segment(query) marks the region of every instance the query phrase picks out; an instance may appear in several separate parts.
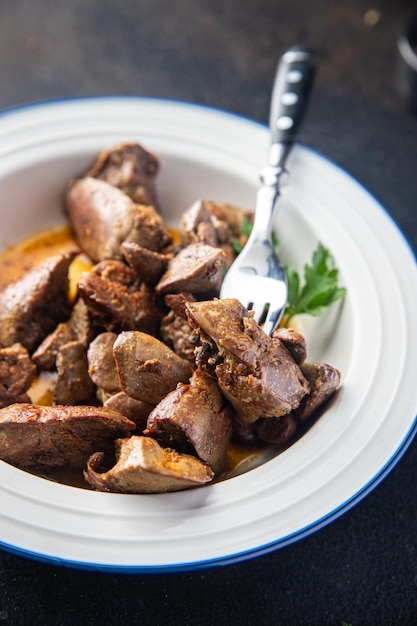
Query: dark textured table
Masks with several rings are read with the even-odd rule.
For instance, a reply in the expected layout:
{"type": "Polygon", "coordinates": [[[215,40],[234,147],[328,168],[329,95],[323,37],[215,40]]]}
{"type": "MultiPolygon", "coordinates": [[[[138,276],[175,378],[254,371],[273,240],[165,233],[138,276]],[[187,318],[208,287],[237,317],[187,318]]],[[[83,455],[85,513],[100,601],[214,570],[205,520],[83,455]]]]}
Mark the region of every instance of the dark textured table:
{"type": "MultiPolygon", "coordinates": [[[[362,182],[384,205],[417,251],[417,118],[410,114],[396,89],[396,37],[416,7],[415,0],[290,0],[166,0],[57,0],[1,0],[0,7],[0,107],[5,108],[43,99],[94,94],[132,94],[179,99],[217,107],[262,121],[267,120],[271,82],[278,57],[290,45],[300,42],[310,44],[317,54],[320,67],[315,92],[300,139],[335,161],[362,182]]],[[[402,625],[417,624],[417,445],[415,441],[389,476],[365,500],[328,527],[288,548],[235,565],[192,573],[159,575],[112,575],[70,570],[0,552],[0,622],[16,625],[117,624],[202,624],[303,624],[402,625]]]]}

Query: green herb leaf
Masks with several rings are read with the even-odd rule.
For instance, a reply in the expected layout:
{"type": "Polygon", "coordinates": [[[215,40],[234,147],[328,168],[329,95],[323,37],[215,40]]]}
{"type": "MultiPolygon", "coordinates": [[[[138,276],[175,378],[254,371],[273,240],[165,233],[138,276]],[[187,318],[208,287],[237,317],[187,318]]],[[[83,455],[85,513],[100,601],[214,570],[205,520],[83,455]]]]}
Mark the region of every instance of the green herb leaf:
{"type": "Polygon", "coordinates": [[[346,289],[338,286],[338,270],[334,265],[334,261],[329,251],[319,242],[312,255],[311,264],[304,265],[304,284],[300,287],[300,279],[298,274],[294,267],[287,265],[285,268],[288,284],[288,300],[285,312],[286,326],[294,315],[305,313],[314,316],[320,316],[323,312],[323,310],[344,296],[346,289]]]}
{"type": "Polygon", "coordinates": [[[233,237],[231,240],[232,246],[234,251],[238,254],[242,251],[244,247],[251,232],[253,224],[252,221],[244,217],[241,224],[241,234],[239,238],[233,237]]]}
{"type": "Polygon", "coordinates": [[[279,248],[280,248],[277,236],[275,232],[276,231],[272,231],[272,236],[271,236],[273,248],[274,248],[276,254],[279,254],[279,248]]]}

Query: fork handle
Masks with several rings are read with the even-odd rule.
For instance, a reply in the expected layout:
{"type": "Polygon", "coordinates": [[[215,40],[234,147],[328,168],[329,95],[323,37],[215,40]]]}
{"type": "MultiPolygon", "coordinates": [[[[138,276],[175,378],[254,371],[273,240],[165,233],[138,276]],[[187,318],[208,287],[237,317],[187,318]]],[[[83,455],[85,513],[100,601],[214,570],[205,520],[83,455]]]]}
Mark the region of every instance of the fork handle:
{"type": "Polygon", "coordinates": [[[313,83],[315,71],[315,60],[309,49],[304,46],[292,46],[281,58],[278,64],[273,85],[271,99],[270,124],[271,145],[268,165],[262,169],[260,175],[261,185],[257,191],[255,217],[250,239],[265,240],[270,237],[272,223],[280,190],[281,176],[285,169],[285,162],[294,142],[306,109],[313,83]]]}
{"type": "Polygon", "coordinates": [[[284,161],[297,135],[307,105],[315,74],[315,58],[307,47],[298,45],[292,47],[285,52],[281,58],[276,71],[271,100],[270,117],[271,147],[271,160],[270,165],[280,165],[284,170],[284,161]]]}

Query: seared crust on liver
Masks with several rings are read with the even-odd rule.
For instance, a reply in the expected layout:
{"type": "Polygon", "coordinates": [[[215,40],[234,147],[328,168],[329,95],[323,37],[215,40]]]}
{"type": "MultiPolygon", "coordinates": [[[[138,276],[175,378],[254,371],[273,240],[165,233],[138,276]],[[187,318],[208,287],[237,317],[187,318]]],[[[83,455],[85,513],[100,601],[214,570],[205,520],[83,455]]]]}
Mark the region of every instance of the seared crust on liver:
{"type": "Polygon", "coordinates": [[[162,276],[155,288],[157,293],[162,294],[188,292],[195,294],[209,293],[217,288],[222,275],[225,254],[222,249],[213,247],[202,243],[190,244],[184,248],[170,260],[166,271],[162,276]]]}
{"type": "Polygon", "coordinates": [[[206,373],[197,370],[193,375],[189,384],[180,384],[157,405],[149,415],[147,423],[147,433],[177,450],[187,452],[192,448],[199,458],[208,463],[216,474],[221,474],[227,467],[227,451],[232,431],[232,414],[223,397],[214,379],[206,373]]]}
{"type": "Polygon", "coordinates": [[[192,374],[193,370],[190,363],[180,357],[167,346],[156,338],[138,331],[127,331],[119,334],[113,346],[113,351],[122,390],[129,396],[155,406],[166,394],[175,389],[179,382],[187,383],[192,374]]]}
{"type": "Polygon", "coordinates": [[[94,454],[89,460],[84,475],[87,482],[97,490],[128,493],[162,493],[182,490],[203,485],[211,481],[213,477],[213,473],[209,466],[193,456],[182,454],[172,450],[162,448],[157,441],[149,437],[133,436],[128,439],[120,439],[116,441],[116,455],[117,461],[114,467],[100,474],[100,466],[105,456],[101,453],[94,454]]]}
{"type": "Polygon", "coordinates": [[[13,346],[0,349],[0,408],[19,402],[30,402],[27,392],[31,384],[35,380],[36,374],[36,367],[32,362],[28,353],[27,349],[20,344],[14,344],[13,346]]]}
{"type": "Polygon", "coordinates": [[[71,183],[67,195],[67,212],[78,243],[84,252],[95,262],[107,259],[122,259],[121,244],[125,242],[135,242],[142,246],[151,250],[159,251],[171,242],[171,238],[159,214],[154,207],[143,204],[137,204],[128,196],[119,189],[104,181],[90,177],[85,177],[71,183]]]}
{"type": "Polygon", "coordinates": [[[159,169],[159,161],[156,156],[137,143],[129,142],[116,145],[100,153],[92,168],[87,172],[86,176],[98,178],[118,188],[128,195],[135,203],[151,205],[157,208],[157,204],[154,181],[159,169]]]}
{"type": "Polygon", "coordinates": [[[163,314],[157,305],[153,290],[145,284],[141,283],[133,270],[125,265],[121,261],[109,260],[98,263],[91,272],[86,272],[82,274],[78,283],[79,295],[85,303],[94,322],[108,331],[139,330],[154,334],[158,331],[163,314]]]}
{"type": "Polygon", "coordinates": [[[303,373],[309,382],[311,387],[311,393],[306,397],[297,410],[297,416],[301,421],[305,421],[310,417],[336,392],[340,385],[341,381],[341,372],[327,363],[310,362],[302,364],[302,369],[303,373]]]}
{"type": "Polygon", "coordinates": [[[135,424],[119,413],[104,408],[87,406],[50,406],[46,407],[30,404],[14,404],[0,410],[0,459],[22,468],[38,470],[62,467],[71,467],[80,468],[84,467],[90,455],[98,449],[105,451],[113,450],[114,439],[127,436],[135,429],[135,424]]]}
{"type": "Polygon", "coordinates": [[[23,277],[13,282],[0,293],[0,344],[4,346],[11,346],[15,343],[20,343],[32,352],[48,334],[55,328],[58,323],[67,319],[70,313],[70,304],[68,298],[68,272],[69,266],[75,255],[71,253],[63,253],[46,258],[27,271],[23,277]]]}
{"type": "Polygon", "coordinates": [[[187,303],[186,308],[190,323],[199,335],[201,340],[201,347],[196,363],[214,374],[223,393],[233,407],[239,419],[243,422],[253,422],[262,417],[273,417],[287,414],[299,406],[302,399],[309,391],[309,384],[297,364],[281,342],[266,335],[248,312],[237,300],[225,299],[187,303]]]}

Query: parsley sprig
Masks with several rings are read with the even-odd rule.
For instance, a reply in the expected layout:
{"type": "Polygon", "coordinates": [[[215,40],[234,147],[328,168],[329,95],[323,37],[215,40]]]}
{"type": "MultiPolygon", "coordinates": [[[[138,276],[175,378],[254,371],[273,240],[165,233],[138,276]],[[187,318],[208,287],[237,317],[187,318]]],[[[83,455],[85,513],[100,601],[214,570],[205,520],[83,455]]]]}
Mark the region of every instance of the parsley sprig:
{"type": "Polygon", "coordinates": [[[302,284],[298,273],[292,265],[285,265],[288,287],[288,299],[285,314],[285,322],[287,326],[290,319],[296,315],[305,313],[316,317],[321,315],[325,309],[344,296],[346,289],[338,286],[338,270],[335,266],[333,258],[329,251],[319,242],[312,255],[311,264],[305,263],[304,268],[304,283],[302,284]]]}
{"type": "MultiPolygon", "coordinates": [[[[321,315],[325,309],[344,296],[346,289],[338,285],[338,270],[335,265],[331,253],[319,242],[311,257],[311,262],[304,265],[303,282],[297,270],[292,265],[284,265],[288,286],[288,295],[287,304],[284,314],[284,322],[287,327],[290,321],[295,315],[306,314],[317,317],[321,315]]],[[[233,247],[237,255],[241,252],[251,232],[252,222],[244,219],[241,226],[241,237],[232,240],[233,247]]],[[[274,232],[273,239],[274,248],[278,251],[278,243],[274,232]]]]}

